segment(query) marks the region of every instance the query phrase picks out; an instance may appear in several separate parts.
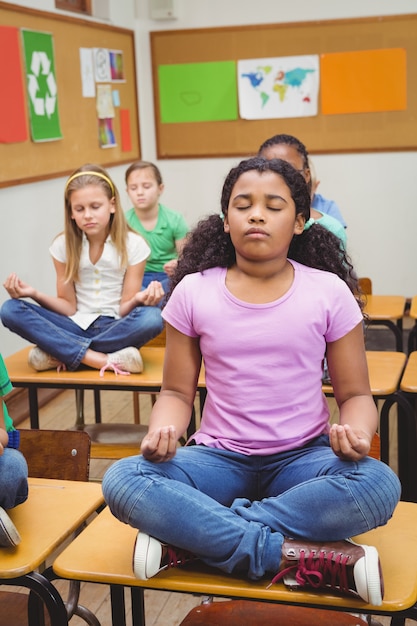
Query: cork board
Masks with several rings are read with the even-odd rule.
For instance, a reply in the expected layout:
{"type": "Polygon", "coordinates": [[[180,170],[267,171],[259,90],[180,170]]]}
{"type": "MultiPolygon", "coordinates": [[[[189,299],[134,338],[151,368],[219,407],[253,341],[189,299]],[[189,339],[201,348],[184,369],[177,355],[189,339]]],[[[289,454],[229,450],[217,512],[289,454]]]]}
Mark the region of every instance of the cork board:
{"type": "MultiPolygon", "coordinates": [[[[244,156],[253,154],[265,139],[275,134],[286,133],[299,137],[306,145],[311,153],[343,153],[406,150],[417,150],[417,14],[411,15],[230,27],[200,29],[157,31],[151,33],[151,43],[158,159],[171,158],[217,157],[244,156]],[[159,87],[159,69],[174,64],[207,63],[303,55],[319,55],[385,49],[404,49],[406,56],[405,78],[406,88],[406,110],[323,115],[320,106],[317,116],[279,119],[213,121],[178,123],[162,123],[159,87]]],[[[387,72],[386,85],[390,90],[390,76],[387,72]]]]}
{"type": "MultiPolygon", "coordinates": [[[[0,143],[0,187],[15,185],[66,175],[84,163],[91,162],[107,167],[127,163],[140,158],[139,124],[134,41],[133,31],[82,19],[24,8],[0,2],[0,25],[32,30],[52,34],[53,39],[58,107],[62,138],[53,141],[33,142],[29,129],[27,140],[12,143],[0,143]],[[91,49],[97,48],[120,51],[123,61],[123,81],[111,83],[111,89],[117,91],[120,105],[114,107],[113,129],[116,145],[104,148],[100,146],[96,97],[83,97],[80,64],[80,48],[91,49]]],[[[28,96],[25,88],[26,110],[28,112],[28,96]]]]}

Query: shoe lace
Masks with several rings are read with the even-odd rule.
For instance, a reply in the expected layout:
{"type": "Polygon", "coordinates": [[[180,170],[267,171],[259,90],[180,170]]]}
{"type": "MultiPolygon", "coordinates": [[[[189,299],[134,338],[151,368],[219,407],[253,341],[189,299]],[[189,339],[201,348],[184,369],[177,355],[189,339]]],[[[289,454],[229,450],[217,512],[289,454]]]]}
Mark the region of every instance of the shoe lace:
{"type": "Polygon", "coordinates": [[[279,572],[272,580],[268,588],[280,580],[288,574],[295,572],[295,580],[298,585],[302,586],[309,585],[314,588],[329,587],[337,589],[345,592],[349,591],[347,567],[350,557],[341,553],[335,555],[333,551],[328,552],[321,550],[318,554],[313,550],[307,555],[306,551],[301,550],[299,560],[296,564],[287,567],[279,572]]]}
{"type": "Polygon", "coordinates": [[[173,567],[177,567],[185,564],[197,558],[191,553],[185,550],[180,549],[166,544],[165,548],[166,552],[163,559],[163,569],[168,569],[173,567]]]}
{"type": "Polygon", "coordinates": [[[130,375],[130,372],[126,371],[122,369],[114,363],[113,363],[109,361],[100,369],[100,376],[103,377],[104,373],[107,369],[111,369],[117,375],[130,375]]]}

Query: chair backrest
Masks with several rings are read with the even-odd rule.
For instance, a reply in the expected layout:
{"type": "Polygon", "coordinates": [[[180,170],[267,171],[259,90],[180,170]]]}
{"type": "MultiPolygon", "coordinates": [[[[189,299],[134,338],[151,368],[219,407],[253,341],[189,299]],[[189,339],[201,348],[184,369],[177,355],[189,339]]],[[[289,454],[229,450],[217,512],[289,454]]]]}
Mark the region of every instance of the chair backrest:
{"type": "Polygon", "coordinates": [[[20,429],[20,450],[26,459],[30,477],[80,481],[87,481],[89,477],[90,453],[91,440],[87,432],[81,431],[30,429],[20,429]]]}
{"type": "Polygon", "coordinates": [[[371,295],[372,293],[372,282],[370,278],[368,277],[362,277],[358,279],[360,289],[363,294],[367,295],[371,295]]]}

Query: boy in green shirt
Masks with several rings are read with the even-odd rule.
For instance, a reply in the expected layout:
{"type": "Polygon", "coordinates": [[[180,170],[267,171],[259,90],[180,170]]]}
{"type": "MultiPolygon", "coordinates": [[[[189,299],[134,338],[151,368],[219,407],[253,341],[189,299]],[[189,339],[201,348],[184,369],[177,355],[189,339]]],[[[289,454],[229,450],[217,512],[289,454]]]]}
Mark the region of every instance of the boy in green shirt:
{"type": "Polygon", "coordinates": [[[188,228],[183,216],[159,203],[159,199],[164,187],[161,174],[157,166],[150,162],[144,161],[136,161],[127,170],[125,176],[128,194],[133,206],[126,214],[126,218],[130,227],[144,237],[151,249],[151,254],[147,260],[142,287],[146,288],[151,281],[160,281],[166,293],[169,288],[169,278],[173,273],[177,263],[177,259],[183,247],[188,228]]]}

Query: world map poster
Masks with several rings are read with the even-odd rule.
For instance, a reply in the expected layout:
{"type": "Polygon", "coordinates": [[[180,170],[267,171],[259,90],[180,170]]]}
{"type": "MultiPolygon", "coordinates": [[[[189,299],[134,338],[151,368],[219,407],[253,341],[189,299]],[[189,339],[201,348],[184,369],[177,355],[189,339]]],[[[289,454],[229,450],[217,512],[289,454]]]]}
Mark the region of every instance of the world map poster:
{"type": "Polygon", "coordinates": [[[319,55],[305,55],[282,57],[239,60],[237,65],[238,87],[239,113],[241,118],[250,120],[259,119],[287,118],[317,116],[318,111],[318,96],[320,80],[319,55]]]}

